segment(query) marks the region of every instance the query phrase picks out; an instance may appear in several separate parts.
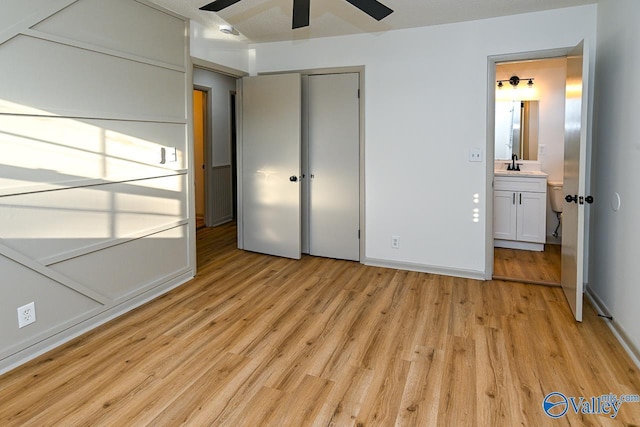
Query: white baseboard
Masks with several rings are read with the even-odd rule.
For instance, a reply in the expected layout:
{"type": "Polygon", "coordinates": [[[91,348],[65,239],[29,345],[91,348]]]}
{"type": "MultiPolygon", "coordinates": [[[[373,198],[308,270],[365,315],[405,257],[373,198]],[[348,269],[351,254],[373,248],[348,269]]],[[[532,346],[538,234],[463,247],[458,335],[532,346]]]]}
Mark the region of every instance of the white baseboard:
{"type": "Polygon", "coordinates": [[[414,263],[393,261],[373,258],[366,258],[361,262],[364,264],[370,266],[412,271],[457,277],[480,280],[486,280],[484,271],[480,271],[461,269],[441,267],[414,263]]]}
{"type": "Polygon", "coordinates": [[[112,307],[69,328],[11,355],[0,361],[0,375],[9,371],[45,353],[70,341],[75,338],[148,302],[174,289],[187,282],[193,278],[193,272],[189,271],[165,283],[112,307]]]}
{"type": "MultiPolygon", "coordinates": [[[[613,318],[612,320],[604,319],[608,326],[637,367],[640,369],[640,351],[630,339],[623,327],[613,318]]],[[[602,300],[588,287],[586,289],[586,296],[597,311],[607,316],[613,316],[602,300]]]]}

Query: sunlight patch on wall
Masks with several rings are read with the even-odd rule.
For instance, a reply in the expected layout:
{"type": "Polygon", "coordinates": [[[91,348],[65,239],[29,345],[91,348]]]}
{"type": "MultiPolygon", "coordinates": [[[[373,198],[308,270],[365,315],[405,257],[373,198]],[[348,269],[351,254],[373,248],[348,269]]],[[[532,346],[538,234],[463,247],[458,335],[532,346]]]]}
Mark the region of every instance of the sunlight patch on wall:
{"type": "MultiPolygon", "coordinates": [[[[0,115],[0,149],[3,154],[0,158],[0,166],[3,172],[0,178],[0,191],[4,194],[18,193],[22,190],[31,191],[31,187],[38,184],[70,184],[88,180],[118,181],[166,175],[184,168],[185,159],[182,149],[170,148],[177,151],[176,161],[161,163],[161,150],[174,138],[181,136],[180,129],[171,129],[171,125],[157,124],[170,129],[169,136],[160,143],[135,136],[143,133],[155,123],[128,122],[112,123],[107,120],[85,120],[56,117],[0,115]],[[124,128],[123,131],[110,129],[111,125],[124,128]]],[[[157,134],[163,134],[158,129],[157,134]]]]}

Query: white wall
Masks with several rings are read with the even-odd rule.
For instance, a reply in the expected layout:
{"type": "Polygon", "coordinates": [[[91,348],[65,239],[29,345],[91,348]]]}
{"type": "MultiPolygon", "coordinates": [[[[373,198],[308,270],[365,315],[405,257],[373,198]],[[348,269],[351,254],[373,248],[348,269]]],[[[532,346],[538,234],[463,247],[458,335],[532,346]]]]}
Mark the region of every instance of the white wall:
{"type": "Polygon", "coordinates": [[[190,29],[190,52],[192,57],[203,59],[212,63],[247,73],[249,70],[249,56],[247,44],[214,39],[210,34],[219,29],[215,28],[207,28],[192,19],[190,29]]]}
{"type": "MultiPolygon", "coordinates": [[[[562,182],[564,171],[564,149],[566,58],[549,59],[496,65],[496,79],[507,79],[514,74],[523,77],[534,77],[534,84],[532,97],[539,100],[539,144],[544,146],[544,151],[538,158],[541,165],[541,170],[548,174],[548,180],[562,182]]],[[[546,235],[551,236],[557,225],[557,219],[548,201],[547,206],[547,228],[546,235]]],[[[520,87],[516,91],[524,89],[521,87],[527,82],[521,82],[520,87]]],[[[495,93],[499,94],[500,90],[495,93]]],[[[507,82],[506,86],[510,86],[507,82]]]]}
{"type": "Polygon", "coordinates": [[[487,212],[486,164],[468,162],[468,150],[475,147],[486,148],[487,105],[488,77],[488,56],[574,46],[583,38],[594,40],[597,7],[586,6],[484,20],[371,34],[254,45],[256,72],[266,72],[365,65],[365,162],[366,208],[366,255],[369,261],[401,264],[406,267],[484,278],[487,253],[485,249],[487,212]],[[391,235],[400,236],[400,249],[391,249],[391,235]],[[480,207],[480,222],[473,223],[473,210],[480,207]],[[479,205],[473,202],[475,194],[479,195],[479,205]]]}
{"type": "Polygon", "coordinates": [[[640,177],[640,123],[638,116],[640,109],[640,85],[635,83],[640,73],[640,51],[636,43],[640,38],[640,2],[633,0],[601,0],[598,7],[598,34],[597,43],[598,55],[596,80],[595,121],[595,152],[596,176],[591,265],[591,280],[588,289],[612,316],[615,324],[636,349],[636,354],[640,359],[640,312],[637,305],[640,300],[640,264],[637,259],[640,252],[640,229],[637,224],[640,213],[640,193],[637,188],[640,177]],[[615,211],[612,206],[616,193],[620,195],[621,202],[619,211],[615,211]]]}
{"type": "Polygon", "coordinates": [[[0,21],[0,63],[12,65],[0,69],[0,198],[0,372],[22,362],[160,294],[193,277],[195,261],[189,251],[194,247],[189,203],[191,175],[188,164],[188,93],[190,74],[188,68],[187,23],[181,18],[133,0],[102,0],[55,1],[25,9],[23,0],[3,2],[3,15],[12,16],[11,22],[0,21]],[[37,322],[18,329],[16,308],[35,301],[37,322]],[[178,154],[175,161],[161,162],[161,150],[178,154]]]}

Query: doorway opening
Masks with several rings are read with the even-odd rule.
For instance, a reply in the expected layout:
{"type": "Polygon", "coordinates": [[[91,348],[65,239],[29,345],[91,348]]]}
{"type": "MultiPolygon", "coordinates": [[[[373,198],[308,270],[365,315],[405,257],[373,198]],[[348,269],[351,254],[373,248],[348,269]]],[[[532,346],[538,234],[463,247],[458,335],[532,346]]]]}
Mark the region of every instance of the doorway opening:
{"type": "Polygon", "coordinates": [[[206,226],[207,203],[206,202],[206,186],[207,178],[205,161],[206,157],[207,122],[208,118],[208,114],[207,101],[208,95],[206,91],[198,89],[193,89],[193,121],[194,143],[194,166],[196,230],[206,226]]]}
{"type": "Polygon", "coordinates": [[[561,281],[561,230],[559,223],[561,216],[553,210],[550,183],[561,187],[564,174],[564,124],[567,57],[557,57],[532,60],[500,62],[495,64],[496,80],[508,80],[515,76],[535,83],[531,85],[522,84],[517,86],[497,87],[495,97],[495,133],[494,170],[499,171],[508,163],[516,162],[524,170],[540,171],[545,176],[532,194],[494,185],[494,260],[493,279],[559,286],[561,281]],[[528,220],[529,235],[520,237],[520,221],[528,220]],[[509,234],[511,222],[517,222],[516,236],[509,234]],[[528,197],[524,204],[519,203],[515,195],[528,197]],[[515,218],[506,218],[504,214],[516,210],[515,218]]]}
{"type": "Polygon", "coordinates": [[[235,146],[235,106],[231,98],[235,91],[238,76],[234,76],[215,71],[209,68],[194,67],[193,73],[194,95],[193,120],[194,124],[194,169],[195,191],[195,212],[198,226],[215,227],[234,220],[234,194],[236,193],[234,176],[235,160],[233,153],[235,146]]]}
{"type": "MultiPolygon", "coordinates": [[[[512,155],[510,169],[502,158],[487,163],[487,193],[492,203],[488,203],[487,240],[487,279],[493,278],[494,270],[494,245],[515,249],[532,248],[533,244],[544,248],[547,224],[542,221],[547,206],[561,206],[562,214],[561,264],[560,283],[568,303],[577,321],[582,321],[583,291],[585,284],[588,253],[588,204],[594,201],[589,194],[589,154],[590,150],[589,129],[593,106],[588,97],[591,90],[589,76],[593,65],[589,59],[589,44],[584,39],[575,46],[545,51],[488,57],[489,88],[487,100],[487,155],[490,160],[501,151],[495,143],[498,135],[496,102],[500,86],[496,72],[500,63],[524,61],[531,63],[541,59],[560,58],[566,60],[565,81],[556,92],[564,95],[564,108],[555,113],[555,121],[562,123],[562,137],[558,139],[563,141],[562,184],[552,181],[563,189],[559,192],[561,203],[547,201],[547,176],[555,172],[551,169],[546,172],[542,167],[552,138],[541,134],[538,153],[542,159],[523,163],[515,168],[516,156],[512,155]]],[[[513,75],[507,80],[514,87],[512,92],[516,92],[519,76],[513,75]]],[[[536,80],[537,86],[541,79],[527,75],[523,79],[536,80]]],[[[555,228],[554,222],[550,221],[548,228],[555,228]]],[[[540,120],[544,114],[541,101],[540,120]]]]}

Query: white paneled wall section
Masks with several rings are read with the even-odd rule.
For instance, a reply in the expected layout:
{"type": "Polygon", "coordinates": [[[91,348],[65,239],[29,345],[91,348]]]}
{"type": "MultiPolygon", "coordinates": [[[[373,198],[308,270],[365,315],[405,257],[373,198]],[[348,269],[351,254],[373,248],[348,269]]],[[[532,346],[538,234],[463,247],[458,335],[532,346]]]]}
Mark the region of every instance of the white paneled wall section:
{"type": "Polygon", "coordinates": [[[188,22],[141,0],[13,1],[3,2],[3,17],[0,21],[0,63],[12,65],[0,67],[0,271],[0,373],[188,280],[195,274],[191,251],[194,227],[190,219],[189,116],[188,22]],[[19,330],[15,308],[34,301],[38,321],[19,330]]]}

